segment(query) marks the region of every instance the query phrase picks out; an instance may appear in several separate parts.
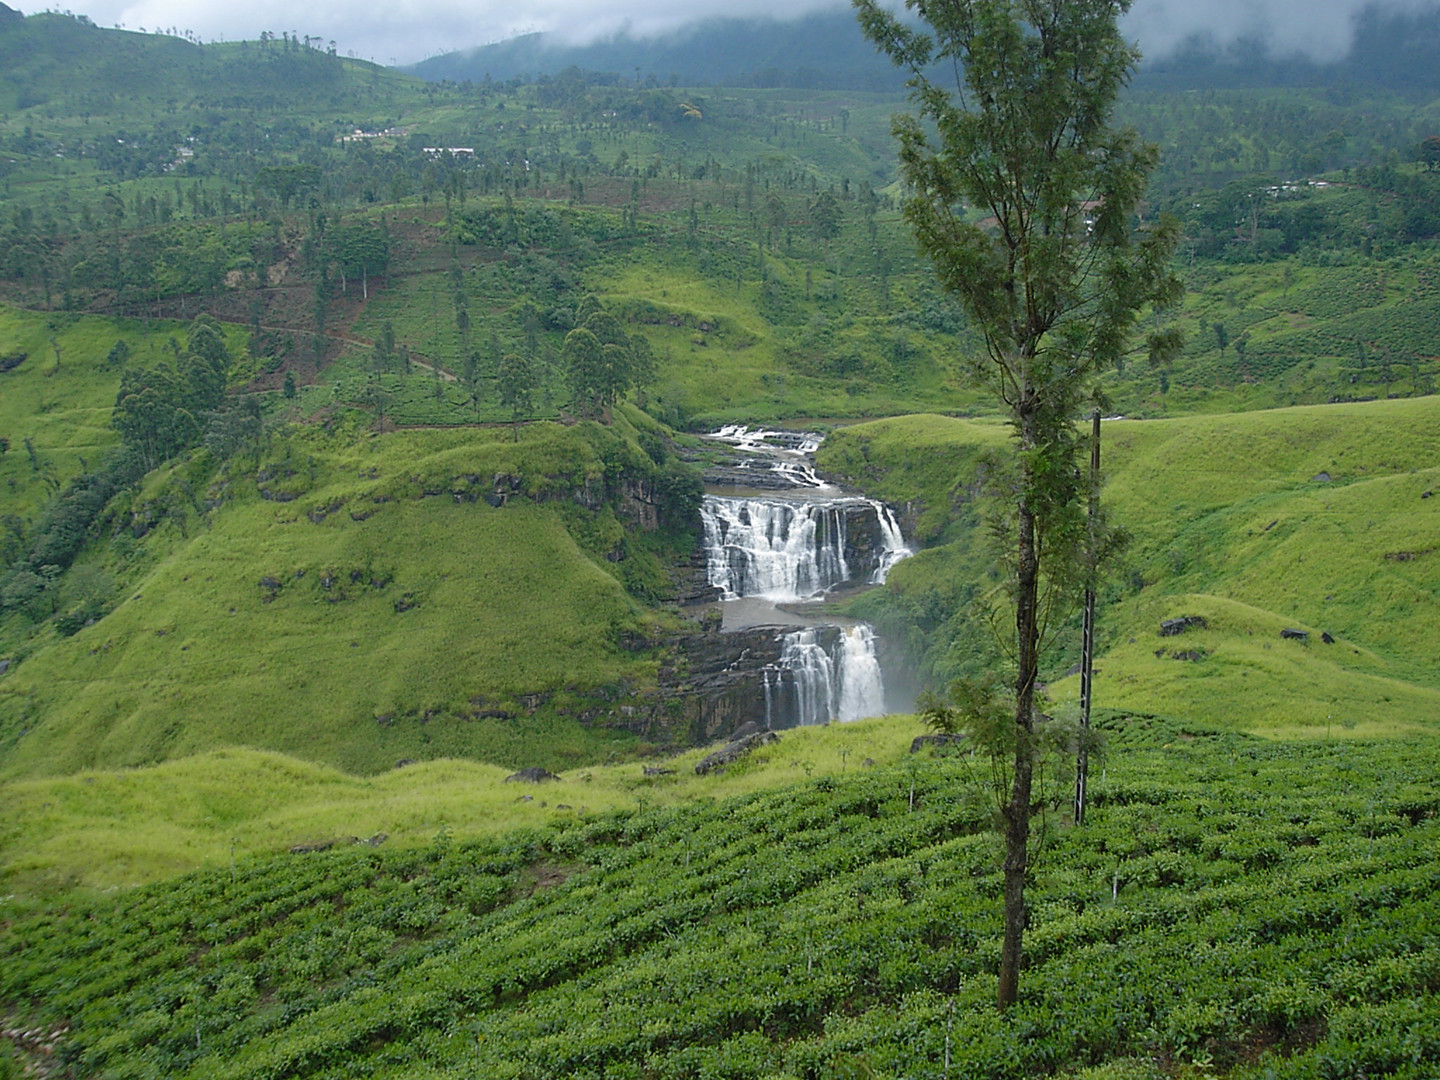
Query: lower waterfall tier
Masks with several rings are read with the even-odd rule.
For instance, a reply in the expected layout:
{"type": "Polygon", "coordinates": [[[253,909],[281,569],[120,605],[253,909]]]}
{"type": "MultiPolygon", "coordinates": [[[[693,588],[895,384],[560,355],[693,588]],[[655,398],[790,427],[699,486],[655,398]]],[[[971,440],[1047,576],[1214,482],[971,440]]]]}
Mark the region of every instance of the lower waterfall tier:
{"type": "Polygon", "coordinates": [[[809,627],[782,635],[782,651],[776,666],[765,671],[765,716],[767,728],[810,725],[866,718],[884,713],[884,689],[880,666],[876,656],[874,633],[867,624],[846,627],[809,627]]]}

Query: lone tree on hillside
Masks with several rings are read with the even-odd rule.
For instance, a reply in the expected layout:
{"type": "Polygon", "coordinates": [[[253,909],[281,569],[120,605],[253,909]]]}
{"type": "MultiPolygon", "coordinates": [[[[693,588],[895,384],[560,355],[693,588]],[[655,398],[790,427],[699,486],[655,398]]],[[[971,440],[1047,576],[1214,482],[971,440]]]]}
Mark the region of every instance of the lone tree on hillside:
{"type": "MultiPolygon", "coordinates": [[[[995,396],[1013,427],[1013,475],[1007,483],[1001,524],[1015,627],[1005,649],[1013,666],[1002,691],[1009,728],[996,742],[1009,769],[998,811],[1004,838],[1004,930],[997,999],[1002,1010],[1016,1001],[1024,926],[1040,660],[1058,605],[1077,600],[1085,561],[1087,482],[1076,456],[1080,441],[1074,425],[1100,371],[1119,362],[1141,307],[1174,302],[1179,286],[1167,268],[1179,234],[1169,221],[1141,230],[1136,217],[1157,152],[1132,133],[1110,127],[1113,105],[1139,56],[1116,27],[1130,0],[906,0],[924,27],[900,21],[876,0],[853,0],[864,33],[898,65],[911,71],[912,98],[919,114],[894,119],[902,175],[912,192],[904,208],[921,250],[932,260],[942,286],[958,298],[985,339],[984,353],[966,360],[972,380],[995,396]]],[[[1152,359],[1177,346],[1176,335],[1161,332],[1150,341],[1152,359]]],[[[993,709],[974,698],[959,704],[986,715],[993,709]]]]}

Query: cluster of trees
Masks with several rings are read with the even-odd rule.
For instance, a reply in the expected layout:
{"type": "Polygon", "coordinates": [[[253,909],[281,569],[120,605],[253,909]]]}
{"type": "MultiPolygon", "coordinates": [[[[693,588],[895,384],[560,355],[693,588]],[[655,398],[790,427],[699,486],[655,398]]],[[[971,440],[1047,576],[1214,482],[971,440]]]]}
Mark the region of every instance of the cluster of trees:
{"type": "Polygon", "coordinates": [[[561,358],[572,394],[572,406],[580,415],[607,420],[613,406],[633,388],[648,384],[655,376],[655,359],[648,340],[641,335],[626,335],[617,317],[605,311],[595,296],[586,296],[577,308],[576,325],[565,337],[561,358]]]}
{"type": "Polygon", "coordinates": [[[231,357],[220,325],[208,315],[200,315],[190,327],[184,351],[174,342],[173,358],[154,365],[127,364],[123,371],[112,419],[113,426],[120,432],[124,444],[137,453],[149,470],[202,438],[210,416],[223,405],[231,357]]]}
{"type": "Polygon", "coordinates": [[[391,253],[390,237],[383,225],[361,220],[355,220],[340,224],[326,233],[324,239],[324,256],[327,261],[332,261],[340,273],[342,290],[348,289],[348,279],[357,277],[361,280],[362,297],[368,298],[369,276],[384,274],[389,268],[391,253]]]}
{"type": "MultiPolygon", "coordinates": [[[[73,479],[30,526],[11,514],[4,521],[3,553],[7,564],[0,576],[0,611],[23,611],[37,618],[57,613],[61,605],[61,577],[69,568],[111,499],[144,476],[145,469],[139,457],[126,447],[109,455],[99,468],[73,479]]],[[[76,613],[88,617],[96,613],[91,606],[98,597],[85,595],[76,613]]],[[[72,632],[81,625],[72,618],[64,628],[72,632]]]]}
{"type": "Polygon", "coordinates": [[[256,442],[263,428],[258,401],[250,398],[228,403],[224,392],[232,358],[218,322],[202,314],[190,326],[184,348],[172,338],[173,356],[153,365],[136,362],[124,342],[117,342],[107,358],[112,365],[124,365],[112,421],[123,442],[97,467],[73,479],[30,525],[11,515],[5,519],[0,551],[6,566],[0,577],[0,611],[23,611],[36,619],[56,615],[59,630],[70,634],[101,613],[109,594],[96,584],[97,575],[65,575],[116,496],[139,482],[152,468],[182,451],[203,445],[219,461],[256,442]]]}
{"type": "Polygon", "coordinates": [[[1355,189],[1319,188],[1304,184],[1283,184],[1267,175],[1232,181],[1222,187],[1183,196],[1174,201],[1174,210],[1184,220],[1187,246],[1193,254],[1230,261],[1253,262],[1309,252],[1342,251],[1368,256],[1382,254],[1387,247],[1421,241],[1440,235],[1440,181],[1431,173],[1415,174],[1389,166],[1355,171],[1355,189]]]}

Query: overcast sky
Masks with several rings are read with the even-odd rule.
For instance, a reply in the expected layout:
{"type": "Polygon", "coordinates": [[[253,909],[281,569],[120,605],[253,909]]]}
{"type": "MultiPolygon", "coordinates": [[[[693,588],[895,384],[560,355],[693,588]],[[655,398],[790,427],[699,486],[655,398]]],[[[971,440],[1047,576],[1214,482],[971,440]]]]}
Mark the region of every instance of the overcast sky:
{"type": "MultiPolygon", "coordinates": [[[[493,42],[527,31],[547,31],[574,43],[626,30],[638,36],[664,31],[704,16],[798,15],[828,8],[847,8],[846,0],[584,0],[393,0],[389,3],[313,0],[303,6],[287,0],[114,0],[82,0],[76,9],[106,27],[191,30],[203,40],[255,39],[263,31],[289,31],[335,41],[339,52],[388,63],[412,63],[431,55],[493,42]]],[[[1365,6],[1365,0],[1134,0],[1126,26],[1149,56],[1162,55],[1177,42],[1198,33],[1212,35],[1220,44],[1240,36],[1270,35],[1278,54],[1306,53],[1318,59],[1333,59],[1346,51],[1355,14],[1365,6]]],[[[1440,0],[1379,0],[1390,9],[1434,8],[1440,0]]],[[[30,13],[42,9],[42,4],[9,2],[30,13]]]]}

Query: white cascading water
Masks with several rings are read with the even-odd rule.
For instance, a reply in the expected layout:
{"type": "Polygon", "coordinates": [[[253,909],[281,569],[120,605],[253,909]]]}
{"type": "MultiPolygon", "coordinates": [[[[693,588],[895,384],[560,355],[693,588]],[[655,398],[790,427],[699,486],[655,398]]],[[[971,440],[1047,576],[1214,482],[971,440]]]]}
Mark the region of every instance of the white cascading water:
{"type": "Polygon", "coordinates": [[[851,580],[852,570],[847,559],[847,516],[858,504],[873,508],[879,527],[876,567],[867,577],[870,584],[882,584],[890,568],[909,553],[891,510],[880,502],[859,499],[812,501],[706,496],[701,507],[709,584],[719,587],[725,600],[756,596],[784,603],[813,598],[851,580]]]}
{"type": "Polygon", "coordinates": [[[881,669],[876,655],[874,633],[868,623],[845,628],[840,640],[841,652],[838,662],[839,688],[837,718],[843,721],[877,716],[884,713],[884,689],[881,669]]]}
{"type": "Polygon", "coordinates": [[[825,724],[833,720],[846,721],[881,715],[884,710],[884,691],[880,668],[875,654],[873,630],[866,624],[843,628],[828,649],[822,642],[819,628],[807,628],[786,633],[778,666],[765,674],[766,727],[825,724]],[[791,715],[776,715],[788,682],[794,705],[791,715]]]}
{"type": "Polygon", "coordinates": [[[820,447],[822,436],[812,432],[797,432],[763,429],[751,429],[746,425],[727,425],[707,437],[715,440],[729,443],[744,451],[755,452],[779,448],[803,455],[812,454],[820,447]]]}
{"type": "Polygon", "coordinates": [[[891,509],[883,503],[875,502],[878,522],[884,541],[881,557],[870,579],[870,584],[883,584],[891,567],[912,553],[905,542],[898,523],[891,509]]]}
{"type": "MultiPolygon", "coordinates": [[[[778,604],[814,599],[844,584],[883,584],[890,569],[910,553],[893,512],[881,502],[857,497],[820,497],[833,487],[821,479],[810,460],[822,440],[817,433],[773,431],[733,425],[709,436],[748,455],[731,466],[734,473],[763,472],[809,494],[792,498],[705,495],[701,511],[709,582],[728,600],[756,597],[778,604]],[[848,535],[860,529],[872,535],[848,535]]],[[[812,626],[780,633],[781,655],[765,673],[764,691],[767,728],[809,725],[876,716],[884,713],[884,689],[871,626],[862,624],[845,626],[812,626]]]]}

